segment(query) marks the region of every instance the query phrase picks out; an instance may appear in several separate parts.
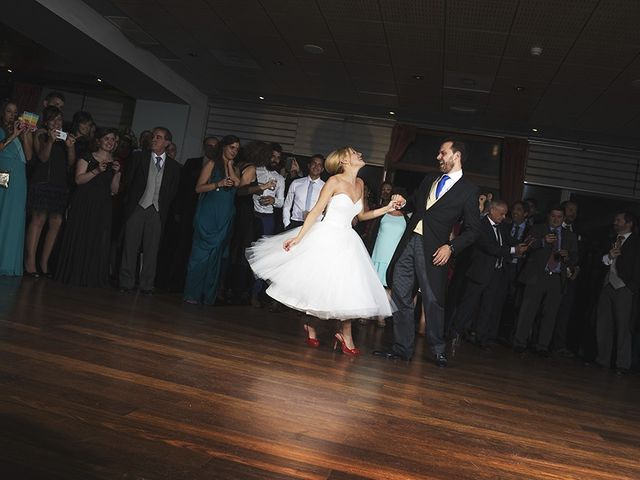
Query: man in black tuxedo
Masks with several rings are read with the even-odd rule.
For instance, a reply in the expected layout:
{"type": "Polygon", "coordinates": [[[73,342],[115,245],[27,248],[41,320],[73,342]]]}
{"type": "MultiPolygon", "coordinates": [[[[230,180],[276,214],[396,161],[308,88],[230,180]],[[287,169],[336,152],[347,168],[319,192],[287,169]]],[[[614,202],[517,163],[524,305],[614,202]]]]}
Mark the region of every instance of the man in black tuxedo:
{"type": "Polygon", "coordinates": [[[519,277],[525,287],[514,339],[514,351],[523,352],[526,348],[527,342],[538,311],[542,304],[542,313],[536,345],[536,351],[542,355],[547,355],[554,330],[557,312],[561,301],[567,276],[576,265],[578,258],[577,240],[574,233],[562,227],[565,211],[559,206],[551,209],[546,224],[537,224],[531,227],[529,235],[532,240],[528,258],[519,277]]]}
{"type": "Polygon", "coordinates": [[[125,218],[125,233],[123,253],[119,278],[121,291],[133,291],[135,280],[135,272],[140,244],[143,243],[143,260],[140,275],[140,291],[144,294],[153,294],[158,252],[163,228],[166,222],[169,209],[178,189],[180,174],[180,165],[165,152],[172,139],[171,131],[164,127],[155,127],[153,131],[151,150],[136,151],[128,163],[126,175],[125,218]]]}
{"type": "Polygon", "coordinates": [[[397,309],[394,313],[394,343],[390,351],[375,351],[374,355],[390,358],[410,359],[414,355],[415,341],[414,310],[413,298],[417,281],[422,293],[423,304],[427,320],[427,337],[438,366],[446,366],[444,319],[445,291],[449,258],[473,243],[477,237],[480,227],[479,220],[477,187],[463,176],[462,167],[465,155],[465,143],[449,138],[441,146],[437,157],[442,175],[428,175],[406,205],[414,213],[398,246],[388,270],[388,284],[392,286],[392,299],[397,309]],[[460,235],[449,242],[449,238],[453,227],[460,217],[464,217],[465,227],[460,235]]]}
{"type": "Polygon", "coordinates": [[[599,300],[597,312],[597,333],[598,355],[596,361],[601,366],[610,367],[614,335],[616,331],[617,343],[617,354],[615,366],[621,374],[631,369],[632,353],[633,309],[640,286],[640,239],[634,231],[636,226],[636,219],[631,213],[627,212],[616,213],[613,226],[617,236],[612,249],[602,257],[603,264],[609,267],[599,300]]]}
{"type": "Polygon", "coordinates": [[[473,247],[471,264],[466,273],[467,282],[462,299],[452,318],[452,345],[451,354],[454,355],[461,342],[461,338],[471,324],[477,312],[476,330],[476,344],[482,348],[488,348],[497,338],[499,323],[507,288],[505,268],[513,255],[521,256],[527,248],[526,243],[516,247],[503,223],[509,207],[505,201],[491,201],[487,207],[488,214],[480,219],[480,233],[473,247]]]}

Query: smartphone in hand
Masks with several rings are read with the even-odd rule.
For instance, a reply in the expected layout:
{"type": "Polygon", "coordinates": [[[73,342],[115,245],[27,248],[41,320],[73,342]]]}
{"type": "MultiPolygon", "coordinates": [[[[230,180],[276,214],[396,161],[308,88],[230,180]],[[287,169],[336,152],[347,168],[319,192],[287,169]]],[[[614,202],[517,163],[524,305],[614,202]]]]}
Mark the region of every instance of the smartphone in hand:
{"type": "Polygon", "coordinates": [[[68,136],[68,133],[61,130],[55,130],[56,138],[63,141],[66,141],[68,136]]]}

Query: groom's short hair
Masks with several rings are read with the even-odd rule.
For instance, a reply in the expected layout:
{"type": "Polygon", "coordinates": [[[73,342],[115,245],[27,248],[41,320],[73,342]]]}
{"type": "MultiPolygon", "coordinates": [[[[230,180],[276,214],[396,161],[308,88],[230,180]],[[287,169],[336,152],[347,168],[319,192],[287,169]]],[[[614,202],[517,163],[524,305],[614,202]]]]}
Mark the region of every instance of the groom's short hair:
{"type": "Polygon", "coordinates": [[[466,150],[467,148],[465,143],[457,139],[453,138],[447,138],[441,143],[445,143],[452,142],[451,150],[455,153],[460,153],[461,164],[465,162],[466,156],[466,150]]]}

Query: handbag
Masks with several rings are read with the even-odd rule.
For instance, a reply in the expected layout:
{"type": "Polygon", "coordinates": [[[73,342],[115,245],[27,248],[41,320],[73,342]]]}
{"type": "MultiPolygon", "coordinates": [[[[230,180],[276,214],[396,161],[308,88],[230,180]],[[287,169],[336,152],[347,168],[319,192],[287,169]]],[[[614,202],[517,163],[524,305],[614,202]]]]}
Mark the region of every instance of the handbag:
{"type": "Polygon", "coordinates": [[[10,171],[2,170],[0,170],[0,187],[7,189],[9,186],[10,175],[10,171]]]}

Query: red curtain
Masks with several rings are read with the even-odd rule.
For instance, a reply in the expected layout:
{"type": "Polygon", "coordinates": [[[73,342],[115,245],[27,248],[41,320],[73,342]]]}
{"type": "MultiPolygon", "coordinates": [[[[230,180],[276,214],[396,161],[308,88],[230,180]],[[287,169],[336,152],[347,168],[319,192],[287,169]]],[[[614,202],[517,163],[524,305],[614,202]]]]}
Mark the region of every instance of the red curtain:
{"type": "Polygon", "coordinates": [[[506,138],[505,137],[500,182],[501,197],[511,205],[514,201],[522,199],[525,171],[529,147],[529,143],[526,139],[506,138]]]}
{"type": "Polygon", "coordinates": [[[402,157],[410,145],[415,141],[418,129],[414,126],[396,124],[393,128],[391,136],[391,140],[389,150],[386,155],[386,164],[389,165],[398,162],[402,157]]]}
{"type": "Polygon", "coordinates": [[[18,109],[18,114],[22,114],[22,111],[27,111],[39,114],[42,109],[38,103],[42,88],[35,85],[20,83],[15,83],[13,90],[13,95],[12,100],[16,102],[18,109]]]}

